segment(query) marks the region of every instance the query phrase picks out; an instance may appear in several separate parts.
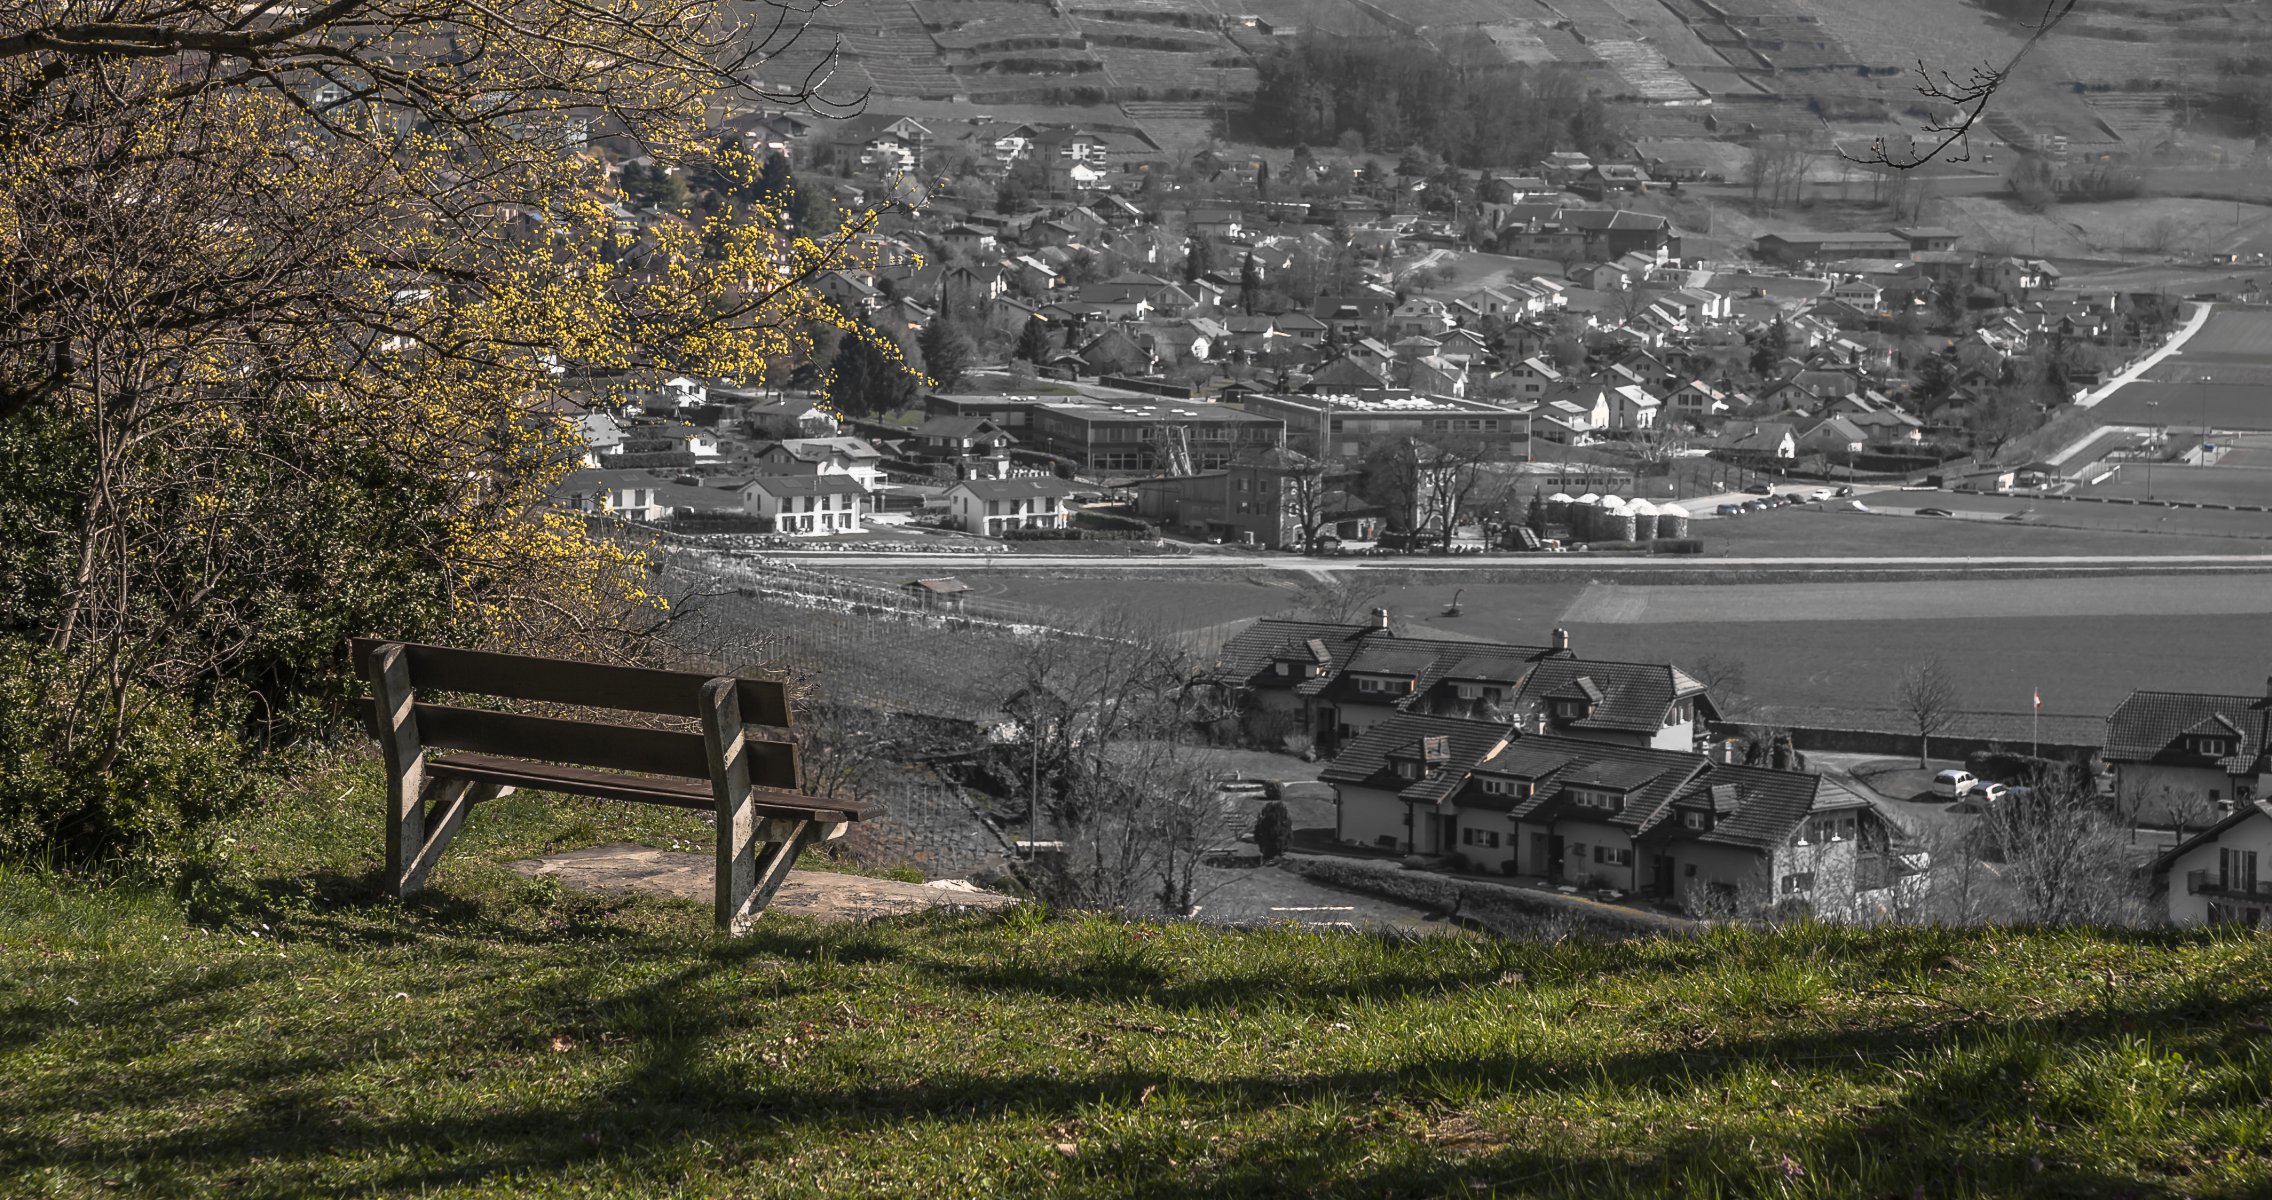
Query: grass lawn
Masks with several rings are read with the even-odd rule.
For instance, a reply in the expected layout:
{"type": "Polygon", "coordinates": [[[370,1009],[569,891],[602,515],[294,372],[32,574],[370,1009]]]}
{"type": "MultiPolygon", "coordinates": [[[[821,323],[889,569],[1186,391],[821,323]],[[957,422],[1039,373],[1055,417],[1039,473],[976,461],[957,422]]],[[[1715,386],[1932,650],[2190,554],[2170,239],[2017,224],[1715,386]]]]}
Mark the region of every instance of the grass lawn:
{"type": "Polygon", "coordinates": [[[479,813],[426,897],[405,906],[372,897],[376,802],[368,779],[341,767],[231,829],[233,865],[206,900],[234,903],[232,917],[192,919],[166,894],[7,869],[0,882],[0,1192],[54,1196],[959,1196],[1424,1195],[1654,1196],[2265,1195],[2272,1170],[2272,940],[2246,934],[1786,929],[1627,942],[1400,939],[1288,930],[1244,933],[1044,915],[928,916],[832,929],[774,917],[737,942],[712,938],[690,905],[573,896],[497,866],[518,853],[619,837],[691,838],[692,822],[514,799],[479,813]]]}

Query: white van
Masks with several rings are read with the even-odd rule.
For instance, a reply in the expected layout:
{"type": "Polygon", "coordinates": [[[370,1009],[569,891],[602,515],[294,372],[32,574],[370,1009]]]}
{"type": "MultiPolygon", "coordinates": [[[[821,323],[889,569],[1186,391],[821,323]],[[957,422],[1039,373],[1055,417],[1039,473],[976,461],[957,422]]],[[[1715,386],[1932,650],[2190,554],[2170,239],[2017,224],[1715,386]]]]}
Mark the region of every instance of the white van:
{"type": "Polygon", "coordinates": [[[1957,769],[1947,769],[1935,775],[1932,785],[1932,794],[1940,799],[1953,800],[1965,797],[1980,781],[1969,772],[1957,769]]]}

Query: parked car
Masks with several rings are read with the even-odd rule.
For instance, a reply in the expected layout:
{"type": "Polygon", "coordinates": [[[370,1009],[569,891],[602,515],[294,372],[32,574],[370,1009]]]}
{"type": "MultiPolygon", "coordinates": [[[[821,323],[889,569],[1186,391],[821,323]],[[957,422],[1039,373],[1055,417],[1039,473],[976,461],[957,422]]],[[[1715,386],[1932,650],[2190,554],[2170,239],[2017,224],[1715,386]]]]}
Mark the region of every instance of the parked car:
{"type": "Polygon", "coordinates": [[[1837,498],[1844,498],[1854,496],[1854,489],[1850,486],[1840,486],[1835,490],[1834,495],[1837,498]]]}
{"type": "Polygon", "coordinates": [[[1831,489],[1814,489],[1808,493],[1806,498],[1810,502],[1821,502],[1834,498],[1831,489]]]}
{"type": "Polygon", "coordinates": [[[1774,490],[1771,484],[1763,482],[1753,484],[1742,489],[1744,493],[1755,495],[1766,496],[1774,494],[1774,490]]]}
{"type": "Polygon", "coordinates": [[[1747,510],[1743,505],[1735,503],[1724,503],[1718,505],[1716,509],[1716,515],[1723,516],[1742,516],[1747,510]]]}
{"type": "Polygon", "coordinates": [[[1745,512],[1755,512],[1764,511],[1768,506],[1765,501],[1758,499],[1743,501],[1742,507],[1745,512]]]}
{"type": "Polygon", "coordinates": [[[1978,782],[1972,787],[1969,798],[1980,805],[1993,805],[2001,802],[2007,797],[2009,790],[2005,784],[1989,782],[1978,782]]]}
{"type": "Polygon", "coordinates": [[[1917,509],[1916,515],[1926,517],[1953,517],[1952,511],[1937,507],[1917,509]]]}
{"type": "Polygon", "coordinates": [[[1947,769],[1936,774],[1931,785],[1931,793],[1936,797],[1953,801],[1965,796],[1980,782],[1977,777],[1966,771],[1958,769],[1947,769]]]}

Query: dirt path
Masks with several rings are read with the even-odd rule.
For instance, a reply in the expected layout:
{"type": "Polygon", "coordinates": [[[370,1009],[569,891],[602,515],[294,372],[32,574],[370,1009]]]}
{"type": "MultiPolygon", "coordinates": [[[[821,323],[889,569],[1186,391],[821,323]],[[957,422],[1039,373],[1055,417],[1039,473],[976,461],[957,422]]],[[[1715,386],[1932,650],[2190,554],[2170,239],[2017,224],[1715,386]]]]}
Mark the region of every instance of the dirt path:
{"type": "MultiPolygon", "coordinates": [[[[506,864],[513,870],[530,878],[553,878],[571,890],[605,894],[653,896],[685,900],[707,907],[713,898],[713,866],[709,855],[661,850],[619,842],[506,864]]],[[[996,909],[1017,904],[1014,897],[983,891],[959,880],[917,884],[830,872],[794,870],[766,911],[808,916],[823,923],[849,923],[939,909],[996,909]]]]}

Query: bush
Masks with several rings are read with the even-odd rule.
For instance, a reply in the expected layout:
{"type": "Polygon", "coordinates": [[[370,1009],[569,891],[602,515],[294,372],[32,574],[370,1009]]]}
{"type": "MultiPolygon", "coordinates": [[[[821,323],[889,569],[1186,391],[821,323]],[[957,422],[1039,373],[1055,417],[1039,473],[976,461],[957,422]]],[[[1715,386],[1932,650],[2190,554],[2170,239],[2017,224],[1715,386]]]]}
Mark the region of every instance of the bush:
{"type": "Polygon", "coordinates": [[[1073,519],[1076,527],[1090,530],[1138,533],[1148,538],[1158,537],[1157,527],[1138,518],[1089,508],[1075,513],[1073,519]]]}
{"type": "Polygon", "coordinates": [[[1978,751],[1966,756],[1966,770],[1983,780],[2011,784],[2042,784],[2056,789],[2080,786],[2087,778],[2086,768],[2072,762],[2007,752],[1978,751]]]}
{"type": "Polygon", "coordinates": [[[187,851],[200,828],[250,802],[255,781],[229,713],[215,704],[198,705],[178,694],[154,694],[126,725],[129,733],[114,750],[86,731],[108,726],[104,721],[73,721],[74,708],[55,698],[76,693],[70,664],[31,642],[0,639],[0,855],[14,859],[46,854],[71,863],[122,859],[146,861],[173,857],[187,851]]]}
{"type": "Polygon", "coordinates": [[[1263,806],[1258,816],[1254,832],[1256,843],[1261,856],[1265,861],[1274,860],[1283,856],[1289,846],[1294,825],[1285,803],[1273,800],[1263,806]]]}
{"type": "Polygon", "coordinates": [[[1019,529],[1003,531],[999,536],[1003,541],[1151,541],[1156,540],[1158,534],[1133,531],[1089,529],[1019,529]]]}

